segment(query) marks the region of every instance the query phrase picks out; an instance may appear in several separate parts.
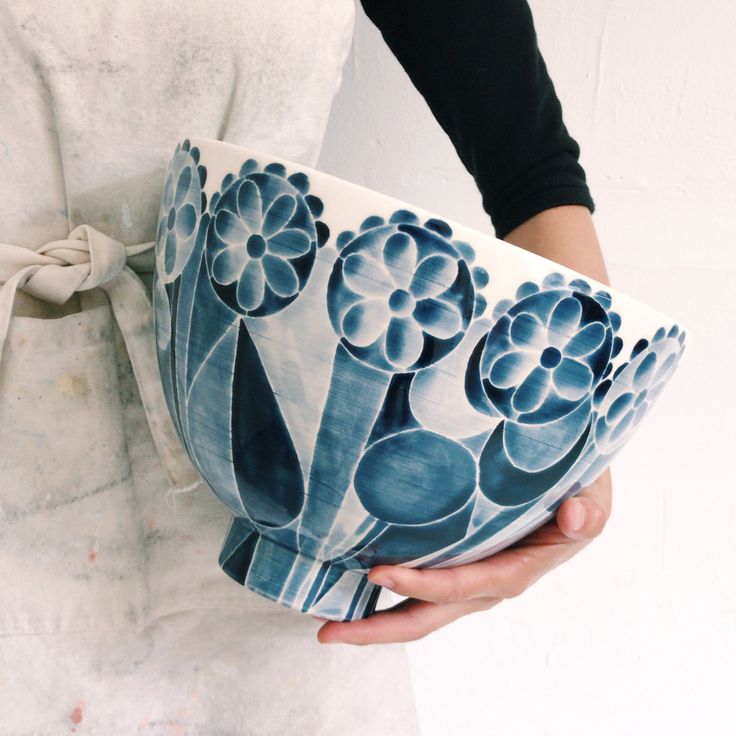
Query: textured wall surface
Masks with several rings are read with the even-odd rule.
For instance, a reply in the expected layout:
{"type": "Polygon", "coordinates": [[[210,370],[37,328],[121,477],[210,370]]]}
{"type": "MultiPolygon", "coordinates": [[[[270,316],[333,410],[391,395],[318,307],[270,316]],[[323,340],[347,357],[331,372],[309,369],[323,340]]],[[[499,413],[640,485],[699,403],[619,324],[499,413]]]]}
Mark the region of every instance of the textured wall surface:
{"type": "MultiPolygon", "coordinates": [[[[736,450],[734,370],[736,305],[736,53],[733,41],[736,8],[724,0],[710,0],[698,5],[679,0],[637,3],[632,0],[531,0],[540,45],[563,105],[565,121],[579,143],[597,209],[594,218],[614,286],[662,310],[689,328],[689,345],[675,378],[614,466],[614,512],[602,536],[571,561],[547,575],[522,596],[465,619],[409,647],[423,734],[600,734],[731,734],[736,732],[736,715],[732,706],[736,638],[736,496],[729,464],[736,450]]],[[[480,229],[491,231],[476,187],[447,138],[374,27],[359,10],[353,48],[344,71],[318,167],[480,229]]]]}

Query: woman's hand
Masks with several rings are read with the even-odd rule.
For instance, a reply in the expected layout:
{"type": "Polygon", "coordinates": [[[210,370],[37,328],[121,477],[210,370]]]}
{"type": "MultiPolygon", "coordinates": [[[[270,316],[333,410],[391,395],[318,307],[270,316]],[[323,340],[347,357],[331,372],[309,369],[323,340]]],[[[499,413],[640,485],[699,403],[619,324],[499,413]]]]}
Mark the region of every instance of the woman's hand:
{"type": "Polygon", "coordinates": [[[371,568],[368,580],[409,598],[391,608],[378,612],[367,618],[349,622],[326,622],[318,632],[318,640],[323,643],[341,642],[358,645],[403,642],[417,640],[465,615],[490,608],[505,599],[518,596],[545,574],[577,553],[602,531],[611,512],[612,486],[610,470],[606,470],[594,483],[561,505],[554,519],[513,545],[483,560],[453,568],[431,569],[415,569],[398,566],[382,565],[371,568]]]}

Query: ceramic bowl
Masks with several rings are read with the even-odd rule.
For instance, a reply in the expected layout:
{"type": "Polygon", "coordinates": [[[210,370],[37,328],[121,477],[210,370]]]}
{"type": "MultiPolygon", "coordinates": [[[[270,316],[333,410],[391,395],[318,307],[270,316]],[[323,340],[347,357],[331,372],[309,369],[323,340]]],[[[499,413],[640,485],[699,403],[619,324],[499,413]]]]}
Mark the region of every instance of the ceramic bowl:
{"type": "Polygon", "coordinates": [[[561,502],[595,480],[634,432],[670,378],[685,348],[685,330],[671,319],[631,297],[544,258],[423,209],[277,156],[214,140],[192,137],[177,144],[165,177],[157,235],[154,293],[158,361],[168,406],[179,435],[204,481],[234,513],[218,561],[232,579],[281,604],[333,620],[361,618],[374,612],[380,588],[367,581],[366,569],[380,563],[439,568],[475,561],[508,546],[550,519],[561,502]]]}

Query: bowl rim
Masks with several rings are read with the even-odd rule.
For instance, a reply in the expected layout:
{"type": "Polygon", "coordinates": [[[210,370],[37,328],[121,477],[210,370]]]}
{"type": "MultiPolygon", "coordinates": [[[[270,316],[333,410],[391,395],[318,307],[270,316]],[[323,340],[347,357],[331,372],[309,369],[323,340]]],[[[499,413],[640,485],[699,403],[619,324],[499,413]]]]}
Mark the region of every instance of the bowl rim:
{"type": "Polygon", "coordinates": [[[432,218],[446,222],[454,230],[466,231],[463,240],[475,238],[494,243],[496,247],[507,252],[510,257],[525,260],[539,268],[544,262],[553,268],[587,281],[594,289],[607,291],[614,301],[615,297],[648,315],[653,319],[657,318],[666,325],[677,325],[682,333],[687,333],[687,343],[692,345],[692,334],[688,326],[679,320],[622,290],[604,283],[570,267],[516,245],[453,219],[410,202],[357,183],[308,165],[265,150],[201,135],[187,135],[179,137],[176,144],[180,145],[188,140],[192,147],[204,143],[211,148],[219,148],[225,153],[230,153],[257,159],[269,159],[269,162],[280,163],[289,168],[299,170],[310,176],[349,190],[354,190],[356,194],[366,195],[383,200],[390,208],[411,210],[425,219],[432,218]]]}

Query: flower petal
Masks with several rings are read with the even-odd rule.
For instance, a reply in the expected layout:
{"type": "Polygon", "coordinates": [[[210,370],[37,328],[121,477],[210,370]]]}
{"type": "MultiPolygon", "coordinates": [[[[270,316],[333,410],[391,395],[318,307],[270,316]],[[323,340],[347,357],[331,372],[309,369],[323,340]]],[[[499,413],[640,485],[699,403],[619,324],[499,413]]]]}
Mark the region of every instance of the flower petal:
{"type": "Polygon", "coordinates": [[[458,308],[453,303],[438,299],[424,299],[417,302],[412,316],[426,332],[441,339],[445,339],[455,336],[462,328],[462,319],[458,308]]]}
{"type": "Polygon", "coordinates": [[[674,353],[670,353],[661,363],[655,374],[650,381],[650,386],[657,386],[668,379],[676,366],[676,361],[677,355],[674,353]]]}
{"type": "Polygon", "coordinates": [[[391,317],[386,336],[386,353],[389,361],[402,368],[407,368],[418,360],[423,349],[424,341],[421,329],[411,317],[391,317]]]}
{"type": "Polygon", "coordinates": [[[565,357],[552,371],[554,384],[561,397],[569,400],[576,401],[589,392],[592,386],[593,378],[593,373],[587,365],[570,358],[565,357]]]}
{"type": "Polygon", "coordinates": [[[244,244],[250,234],[245,225],[242,219],[238,217],[228,210],[224,209],[218,212],[215,218],[215,231],[218,237],[226,243],[230,245],[244,244]]]}
{"type": "Polygon", "coordinates": [[[408,289],[414,274],[417,257],[417,249],[416,244],[410,236],[403,232],[396,232],[389,237],[384,245],[383,252],[383,260],[396,288],[408,289]]]}
{"type": "Polygon", "coordinates": [[[296,293],[299,287],[298,278],[296,272],[291,264],[286,260],[273,255],[265,254],[262,259],[264,272],[269,285],[279,296],[288,297],[296,293]]]}
{"type": "Polygon", "coordinates": [[[343,264],[343,276],[348,287],[358,294],[365,296],[387,296],[393,289],[393,285],[387,271],[379,261],[364,254],[359,253],[348,255],[343,264]]]}
{"type": "Polygon", "coordinates": [[[519,385],[527,373],[531,370],[534,364],[532,353],[523,351],[512,351],[504,354],[497,358],[491,366],[489,373],[489,377],[492,384],[499,388],[504,389],[519,385]]]}
{"type": "Polygon", "coordinates": [[[558,347],[566,341],[565,338],[569,338],[577,334],[582,312],[582,308],[580,302],[575,297],[565,297],[557,304],[551,313],[547,325],[549,333],[548,339],[551,346],[558,347]]]}
{"type": "Polygon", "coordinates": [[[189,191],[191,185],[192,175],[191,166],[185,166],[181,171],[179,175],[176,187],[176,191],[174,197],[174,202],[177,207],[181,206],[189,191]]]}
{"type": "Polygon", "coordinates": [[[292,258],[305,254],[309,250],[311,243],[310,239],[305,231],[297,228],[287,228],[281,230],[267,240],[269,252],[276,256],[292,258]]]}
{"type": "Polygon", "coordinates": [[[296,206],[296,201],[294,197],[287,194],[283,194],[275,199],[271,204],[265,214],[263,222],[262,233],[263,237],[268,239],[279,230],[290,220],[294,213],[296,206]]]}
{"type": "Polygon", "coordinates": [[[169,173],[166,178],[163,196],[163,209],[168,211],[173,204],[174,194],[174,190],[173,177],[172,173],[169,173]]]}
{"type": "Polygon", "coordinates": [[[189,237],[193,233],[197,218],[196,211],[194,207],[191,203],[187,203],[177,211],[175,227],[178,235],[185,239],[189,237]]]}
{"type": "Polygon", "coordinates": [[[594,322],[588,324],[577,332],[563,347],[562,353],[571,357],[581,357],[589,354],[600,347],[603,342],[606,333],[605,328],[601,322],[594,322]]]}
{"type": "Polygon", "coordinates": [[[540,366],[536,366],[528,375],[514,393],[512,404],[515,410],[519,412],[530,412],[536,410],[543,402],[548,393],[550,385],[550,371],[540,366]]]}
{"type": "Polygon", "coordinates": [[[342,323],[343,333],[350,343],[359,347],[364,347],[374,342],[386,328],[390,313],[388,306],[384,300],[378,299],[368,299],[357,303],[348,309],[343,318],[342,323]]]}
{"type": "Polygon", "coordinates": [[[628,431],[635,417],[635,410],[631,408],[623,417],[612,429],[610,435],[609,440],[611,444],[618,442],[628,431]]]}
{"type": "Polygon", "coordinates": [[[450,287],[457,277],[458,271],[458,264],[456,260],[444,255],[433,255],[422,260],[418,266],[410,284],[409,290],[418,299],[436,296],[450,287]]]}
{"type": "Polygon", "coordinates": [[[514,317],[509,330],[510,337],[513,343],[520,348],[525,349],[543,349],[546,345],[546,337],[544,327],[537,317],[527,312],[522,312],[514,317]]]}
{"type": "Polygon", "coordinates": [[[619,421],[624,412],[629,410],[634,402],[635,396],[630,392],[626,392],[615,399],[608,409],[605,416],[606,422],[610,425],[619,421]]]}
{"type": "Polygon", "coordinates": [[[225,248],[216,255],[212,263],[212,273],[216,281],[223,285],[229,284],[238,279],[242,272],[248,259],[247,251],[244,245],[238,246],[230,246],[225,248]]]}
{"type": "Polygon", "coordinates": [[[648,386],[652,377],[654,374],[657,361],[657,353],[651,352],[642,359],[640,364],[636,368],[632,382],[633,386],[640,390],[648,386]]]}
{"type": "Polygon", "coordinates": [[[247,227],[251,233],[255,233],[260,232],[261,225],[263,217],[262,206],[262,199],[257,185],[251,180],[245,179],[241,184],[238,190],[237,201],[237,208],[247,227]]]}
{"type": "Polygon", "coordinates": [[[166,237],[164,248],[164,263],[167,273],[172,273],[175,267],[177,250],[177,239],[175,234],[173,231],[169,231],[166,237]]]}
{"type": "Polygon", "coordinates": [[[250,259],[246,265],[237,287],[237,295],[238,301],[243,308],[247,310],[252,310],[262,303],[264,295],[265,282],[261,259],[250,259]]]}

